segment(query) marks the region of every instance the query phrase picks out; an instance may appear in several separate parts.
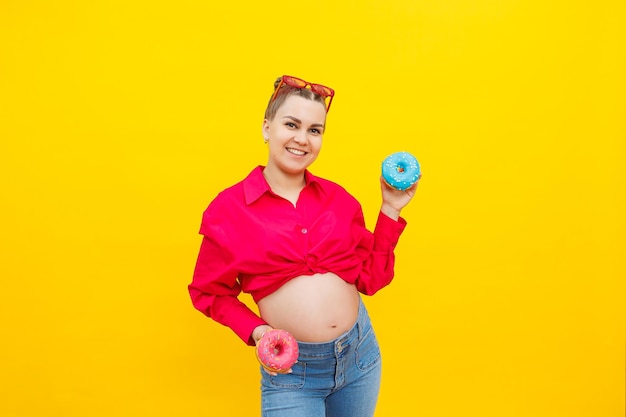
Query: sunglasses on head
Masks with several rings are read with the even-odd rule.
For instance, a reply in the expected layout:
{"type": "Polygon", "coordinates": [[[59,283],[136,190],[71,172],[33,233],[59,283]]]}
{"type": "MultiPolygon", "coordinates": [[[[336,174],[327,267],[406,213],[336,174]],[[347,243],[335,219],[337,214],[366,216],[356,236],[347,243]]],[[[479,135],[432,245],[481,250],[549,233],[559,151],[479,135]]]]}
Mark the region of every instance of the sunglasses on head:
{"type": "Polygon", "coordinates": [[[334,96],[334,90],[328,87],[318,84],[311,83],[296,77],[285,75],[283,75],[280,82],[275,90],[274,94],[271,100],[272,102],[277,96],[279,91],[283,84],[296,88],[303,89],[309,86],[312,92],[322,97],[326,103],[326,98],[330,98],[329,99],[326,105],[326,112],[328,112],[334,96]]]}

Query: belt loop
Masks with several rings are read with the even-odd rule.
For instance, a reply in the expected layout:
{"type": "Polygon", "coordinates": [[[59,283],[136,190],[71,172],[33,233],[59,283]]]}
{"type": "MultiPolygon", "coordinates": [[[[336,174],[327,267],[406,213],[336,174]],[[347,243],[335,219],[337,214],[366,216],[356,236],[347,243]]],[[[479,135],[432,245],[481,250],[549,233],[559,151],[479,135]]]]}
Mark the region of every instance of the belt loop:
{"type": "Polygon", "coordinates": [[[358,340],[362,340],[361,339],[363,335],[363,324],[364,316],[366,315],[365,311],[365,307],[361,298],[360,301],[358,315],[357,320],[358,336],[358,340]]]}

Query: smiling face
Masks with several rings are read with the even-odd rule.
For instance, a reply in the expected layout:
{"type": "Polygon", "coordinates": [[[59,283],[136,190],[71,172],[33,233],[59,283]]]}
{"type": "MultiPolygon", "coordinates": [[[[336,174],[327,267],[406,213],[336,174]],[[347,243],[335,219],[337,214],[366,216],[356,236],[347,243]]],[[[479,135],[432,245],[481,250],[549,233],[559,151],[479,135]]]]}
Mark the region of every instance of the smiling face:
{"type": "Polygon", "coordinates": [[[268,140],[269,152],[268,161],[266,169],[275,174],[280,174],[289,176],[300,175],[315,161],[321,149],[326,117],[326,111],[324,105],[318,101],[310,100],[293,94],[287,98],[277,111],[273,119],[265,119],[263,123],[263,135],[268,140]]]}

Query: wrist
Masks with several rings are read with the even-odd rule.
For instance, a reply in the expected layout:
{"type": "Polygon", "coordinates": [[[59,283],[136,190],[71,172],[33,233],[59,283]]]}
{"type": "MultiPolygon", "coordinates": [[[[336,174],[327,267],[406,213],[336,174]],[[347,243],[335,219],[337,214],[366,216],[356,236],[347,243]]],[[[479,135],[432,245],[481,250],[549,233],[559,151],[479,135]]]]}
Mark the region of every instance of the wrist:
{"type": "Polygon", "coordinates": [[[399,219],[401,211],[390,206],[390,205],[384,203],[381,207],[381,212],[393,220],[396,221],[399,219]]]}
{"type": "Polygon", "coordinates": [[[265,332],[271,329],[271,326],[267,325],[260,325],[255,328],[252,333],[252,337],[255,343],[256,344],[263,336],[265,332]]]}

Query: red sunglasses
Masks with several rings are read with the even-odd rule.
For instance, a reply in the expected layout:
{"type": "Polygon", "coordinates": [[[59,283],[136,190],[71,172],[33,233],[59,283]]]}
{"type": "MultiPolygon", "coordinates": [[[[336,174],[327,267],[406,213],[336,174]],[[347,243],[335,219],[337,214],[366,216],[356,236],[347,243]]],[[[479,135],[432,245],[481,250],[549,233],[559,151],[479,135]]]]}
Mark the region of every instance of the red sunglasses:
{"type": "Polygon", "coordinates": [[[311,91],[320,96],[326,101],[326,98],[331,97],[326,105],[326,111],[328,112],[334,96],[334,90],[328,87],[318,84],[311,83],[296,77],[285,75],[283,75],[280,82],[275,90],[274,94],[271,100],[272,102],[277,96],[279,91],[283,84],[296,88],[302,89],[310,86],[311,91]]]}

